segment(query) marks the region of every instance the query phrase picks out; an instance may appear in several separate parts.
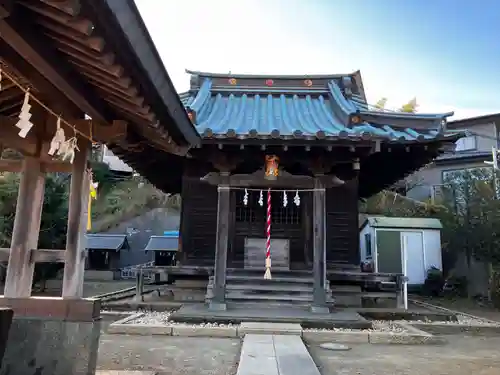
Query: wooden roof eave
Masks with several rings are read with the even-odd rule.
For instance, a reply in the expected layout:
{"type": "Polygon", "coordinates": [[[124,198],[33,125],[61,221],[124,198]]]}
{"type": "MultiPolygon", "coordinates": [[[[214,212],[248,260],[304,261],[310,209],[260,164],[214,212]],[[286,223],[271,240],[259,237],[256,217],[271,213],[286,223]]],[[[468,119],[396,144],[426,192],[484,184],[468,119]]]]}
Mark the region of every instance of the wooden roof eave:
{"type": "Polygon", "coordinates": [[[107,36],[107,42],[115,44],[114,50],[119,54],[127,70],[136,81],[141,82],[147,81],[147,85],[141,85],[145,90],[144,96],[148,98],[151,103],[158,103],[157,108],[162,109],[163,114],[158,113],[158,117],[169,117],[174,120],[164,125],[175,140],[182,144],[198,144],[200,140],[198,133],[189,119],[170,79],[154,44],[133,0],[104,0],[95,2],[85,2],[85,6],[99,25],[100,30],[107,36]]]}

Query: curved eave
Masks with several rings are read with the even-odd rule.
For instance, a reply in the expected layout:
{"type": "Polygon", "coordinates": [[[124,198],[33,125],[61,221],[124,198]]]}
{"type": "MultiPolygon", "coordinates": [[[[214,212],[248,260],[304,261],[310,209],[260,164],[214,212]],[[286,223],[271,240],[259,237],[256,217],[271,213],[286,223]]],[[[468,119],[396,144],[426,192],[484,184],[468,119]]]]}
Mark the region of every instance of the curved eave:
{"type": "Polygon", "coordinates": [[[120,48],[115,49],[117,53],[121,53],[125,58],[123,60],[131,63],[130,71],[139,81],[143,81],[143,87],[154,103],[157,103],[163,118],[166,125],[176,141],[189,144],[197,144],[200,140],[199,135],[187,115],[164,66],[157,50],[133,0],[104,0],[89,3],[98,17],[104,20],[102,30],[118,39],[117,35],[123,36],[122,41],[114,41],[120,48]]]}
{"type": "Polygon", "coordinates": [[[360,110],[359,113],[361,120],[372,124],[383,125],[388,125],[394,128],[410,128],[414,130],[435,130],[441,133],[445,128],[446,118],[452,116],[453,112],[442,114],[423,114],[401,113],[390,113],[379,111],[372,111],[360,110]]]}

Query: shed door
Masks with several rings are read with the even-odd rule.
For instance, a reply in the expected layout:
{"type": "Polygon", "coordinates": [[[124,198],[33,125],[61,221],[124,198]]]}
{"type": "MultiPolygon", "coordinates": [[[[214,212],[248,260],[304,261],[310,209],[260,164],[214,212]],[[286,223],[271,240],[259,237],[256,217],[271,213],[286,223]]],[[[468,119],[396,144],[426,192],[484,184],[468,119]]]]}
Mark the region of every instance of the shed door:
{"type": "Polygon", "coordinates": [[[424,260],[423,233],[421,232],[401,232],[401,239],[404,247],[406,245],[407,262],[406,267],[406,274],[408,278],[408,283],[418,285],[424,283],[426,278],[426,272],[424,260]]]}
{"type": "Polygon", "coordinates": [[[376,230],[376,246],[377,256],[378,272],[385,273],[402,273],[402,260],[401,256],[402,252],[401,243],[401,235],[399,231],[380,230],[376,230]]]}

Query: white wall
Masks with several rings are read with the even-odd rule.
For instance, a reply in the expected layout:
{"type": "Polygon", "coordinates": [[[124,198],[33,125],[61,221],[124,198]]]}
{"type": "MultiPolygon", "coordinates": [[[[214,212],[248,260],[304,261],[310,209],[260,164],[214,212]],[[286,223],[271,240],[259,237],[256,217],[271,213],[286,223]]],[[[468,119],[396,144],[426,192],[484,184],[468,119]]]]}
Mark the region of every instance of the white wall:
{"type": "Polygon", "coordinates": [[[439,230],[428,230],[423,230],[424,254],[424,259],[426,271],[432,267],[435,267],[442,270],[442,257],[441,238],[439,230]]]}

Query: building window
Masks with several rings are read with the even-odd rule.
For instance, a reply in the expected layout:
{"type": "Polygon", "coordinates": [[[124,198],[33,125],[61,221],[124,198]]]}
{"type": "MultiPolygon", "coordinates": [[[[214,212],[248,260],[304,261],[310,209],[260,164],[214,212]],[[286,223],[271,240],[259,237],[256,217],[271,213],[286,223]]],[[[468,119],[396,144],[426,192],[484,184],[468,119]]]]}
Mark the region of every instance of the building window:
{"type": "Polygon", "coordinates": [[[366,233],[365,236],[365,246],[366,258],[368,258],[368,259],[372,257],[372,248],[371,237],[370,233],[366,233]]]}
{"type": "Polygon", "coordinates": [[[455,151],[457,152],[464,151],[476,150],[477,146],[476,145],[476,136],[468,136],[458,140],[456,143],[456,147],[455,151]]]}

